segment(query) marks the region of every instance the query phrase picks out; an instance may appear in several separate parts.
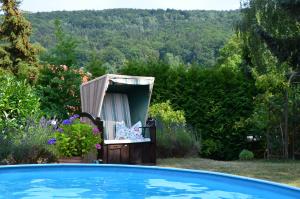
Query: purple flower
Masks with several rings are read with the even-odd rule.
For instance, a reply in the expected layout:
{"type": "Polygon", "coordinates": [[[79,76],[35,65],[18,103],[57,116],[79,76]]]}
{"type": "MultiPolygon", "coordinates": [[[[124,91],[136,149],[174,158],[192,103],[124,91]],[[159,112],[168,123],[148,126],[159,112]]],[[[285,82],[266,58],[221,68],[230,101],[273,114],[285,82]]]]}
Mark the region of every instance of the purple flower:
{"type": "Polygon", "coordinates": [[[98,134],[99,132],[100,134],[100,130],[96,127],[94,129],[93,127],[93,131],[92,129],[94,135],[98,134]]]}
{"type": "Polygon", "coordinates": [[[96,149],[101,149],[101,145],[99,144],[97,144],[95,145],[96,149]]]}
{"type": "Polygon", "coordinates": [[[54,138],[50,138],[52,139],[49,139],[47,143],[50,145],[52,145],[56,143],[56,139],[54,138]]]}
{"type": "Polygon", "coordinates": [[[80,117],[78,114],[76,114],[72,116],[68,119],[71,121],[72,121],[80,117]]]}
{"type": "Polygon", "coordinates": [[[70,125],[72,122],[68,119],[65,120],[61,123],[64,125],[70,125]]]}
{"type": "Polygon", "coordinates": [[[58,128],[57,131],[61,133],[62,131],[63,133],[63,129],[62,128],[58,128]]]}

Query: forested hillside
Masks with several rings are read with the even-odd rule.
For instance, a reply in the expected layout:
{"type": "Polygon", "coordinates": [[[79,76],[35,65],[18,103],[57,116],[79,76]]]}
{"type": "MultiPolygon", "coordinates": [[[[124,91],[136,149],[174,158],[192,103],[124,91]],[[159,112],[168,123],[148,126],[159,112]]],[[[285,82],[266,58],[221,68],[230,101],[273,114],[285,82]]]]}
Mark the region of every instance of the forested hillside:
{"type": "Polygon", "coordinates": [[[52,47],[55,43],[54,24],[55,19],[59,19],[62,23],[63,30],[75,38],[80,42],[78,56],[81,64],[85,63],[90,57],[91,52],[97,55],[108,68],[122,66],[128,60],[147,60],[151,59],[158,60],[163,60],[174,65],[181,63],[189,64],[195,64],[207,67],[214,65],[220,49],[234,32],[234,24],[240,17],[238,11],[188,11],[166,10],[145,10],[123,9],[112,9],[114,10],[91,11],[61,11],[26,14],[33,27],[33,34],[31,38],[32,42],[38,42],[44,47],[48,49],[52,47]]]}

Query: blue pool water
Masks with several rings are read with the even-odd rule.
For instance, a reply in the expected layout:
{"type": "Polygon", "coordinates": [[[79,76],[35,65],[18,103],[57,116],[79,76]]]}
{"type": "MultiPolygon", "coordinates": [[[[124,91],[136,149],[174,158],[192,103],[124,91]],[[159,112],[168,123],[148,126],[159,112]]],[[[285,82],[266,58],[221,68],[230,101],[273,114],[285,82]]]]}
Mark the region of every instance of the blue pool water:
{"type": "Polygon", "coordinates": [[[210,172],[175,169],[169,169],[154,167],[128,166],[120,165],[57,165],[52,165],[4,166],[0,167],[0,198],[20,198],[33,199],[37,198],[41,199],[52,198],[128,198],[149,198],[153,199],[158,198],[183,198],[187,199],[192,198],[219,199],[263,199],[267,198],[274,199],[300,199],[300,189],[263,181],[223,174],[210,172]]]}

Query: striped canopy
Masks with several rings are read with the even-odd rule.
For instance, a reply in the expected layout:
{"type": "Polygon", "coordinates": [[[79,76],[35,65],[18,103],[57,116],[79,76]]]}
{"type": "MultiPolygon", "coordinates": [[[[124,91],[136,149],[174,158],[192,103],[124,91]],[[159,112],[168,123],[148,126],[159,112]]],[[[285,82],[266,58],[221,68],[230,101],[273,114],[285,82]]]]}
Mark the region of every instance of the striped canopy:
{"type": "Polygon", "coordinates": [[[129,126],[139,121],[145,124],[147,118],[147,114],[154,82],[154,77],[128,76],[122,75],[108,74],[82,84],[80,88],[81,100],[81,104],[82,112],[87,112],[91,114],[100,118],[105,121],[123,121],[129,126]]]}

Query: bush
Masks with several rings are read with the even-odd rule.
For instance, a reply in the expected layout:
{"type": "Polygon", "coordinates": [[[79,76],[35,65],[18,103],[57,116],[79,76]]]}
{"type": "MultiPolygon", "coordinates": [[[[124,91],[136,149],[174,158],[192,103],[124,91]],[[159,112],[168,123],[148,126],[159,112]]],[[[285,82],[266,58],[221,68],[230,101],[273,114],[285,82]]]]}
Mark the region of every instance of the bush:
{"type": "Polygon", "coordinates": [[[11,151],[12,145],[12,140],[10,139],[5,138],[4,136],[0,136],[0,144],[1,148],[0,153],[0,165],[2,164],[6,164],[8,163],[7,160],[6,160],[9,155],[11,151]]]}
{"type": "Polygon", "coordinates": [[[221,147],[221,143],[218,141],[216,141],[212,139],[207,139],[202,142],[201,152],[201,156],[202,155],[205,157],[209,157],[214,156],[214,154],[218,152],[219,150],[220,152],[221,147]]]}
{"type": "Polygon", "coordinates": [[[167,131],[158,131],[157,134],[157,153],[158,157],[162,158],[173,157],[181,157],[197,155],[199,151],[199,147],[198,143],[194,138],[194,137],[190,132],[185,129],[177,129],[177,130],[171,133],[167,131]]]}
{"type": "Polygon", "coordinates": [[[193,132],[188,131],[185,125],[186,121],[184,116],[184,112],[180,110],[175,111],[171,105],[169,101],[165,102],[152,105],[149,112],[151,116],[157,120],[157,153],[159,157],[181,157],[196,154],[199,148],[197,143],[192,133],[193,132]]]}
{"type": "Polygon", "coordinates": [[[18,131],[9,141],[10,145],[7,149],[5,154],[1,158],[3,163],[10,164],[21,164],[46,163],[55,162],[56,158],[51,148],[47,144],[48,139],[53,136],[54,131],[52,126],[46,125],[32,121],[29,121],[24,129],[18,131]]]}
{"type": "Polygon", "coordinates": [[[41,126],[33,118],[37,118],[41,115],[39,98],[36,95],[33,89],[24,81],[19,81],[11,75],[4,73],[4,75],[0,76],[0,143],[1,147],[0,154],[0,158],[1,164],[27,163],[50,162],[54,159],[53,154],[44,146],[51,131],[48,129],[41,126]]]}
{"type": "Polygon", "coordinates": [[[41,108],[49,117],[55,116],[61,119],[68,117],[68,115],[76,113],[80,110],[80,87],[82,79],[85,75],[82,70],[78,70],[64,66],[45,66],[42,70],[36,86],[37,92],[41,98],[41,108]]]}
{"type": "Polygon", "coordinates": [[[10,132],[14,132],[14,129],[22,129],[25,127],[27,119],[40,114],[39,106],[40,107],[39,99],[34,93],[33,89],[24,81],[18,81],[12,76],[7,74],[0,77],[0,130],[1,136],[7,137],[12,136],[7,133],[10,132]]]}
{"type": "Polygon", "coordinates": [[[168,102],[165,102],[154,104],[150,107],[149,113],[151,117],[153,117],[157,119],[161,122],[167,127],[171,128],[173,125],[178,126],[182,126],[186,124],[185,115],[184,117],[184,112],[180,110],[174,111],[170,103],[170,101],[166,101],[168,102]]]}
{"type": "Polygon", "coordinates": [[[82,123],[79,118],[79,115],[75,115],[68,119],[63,121],[62,124],[55,133],[55,137],[50,139],[47,144],[54,145],[56,151],[59,156],[64,158],[67,157],[81,156],[85,155],[94,149],[101,149],[101,144],[100,146],[101,141],[100,132],[98,128],[93,128],[90,124],[82,123]]]}
{"type": "Polygon", "coordinates": [[[156,142],[157,148],[157,153],[158,157],[164,158],[168,157],[172,157],[173,155],[172,150],[173,152],[173,138],[168,134],[170,133],[165,133],[161,131],[157,131],[156,138],[157,136],[157,144],[156,142]]]}
{"type": "Polygon", "coordinates": [[[245,149],[241,151],[239,155],[239,159],[242,160],[252,160],[254,157],[254,153],[248,150],[245,149]]]}
{"type": "Polygon", "coordinates": [[[176,156],[180,156],[180,157],[188,155],[191,155],[192,151],[193,153],[194,145],[194,141],[191,134],[187,130],[183,129],[178,129],[175,133],[174,145],[174,149],[173,154],[176,156]]]}

